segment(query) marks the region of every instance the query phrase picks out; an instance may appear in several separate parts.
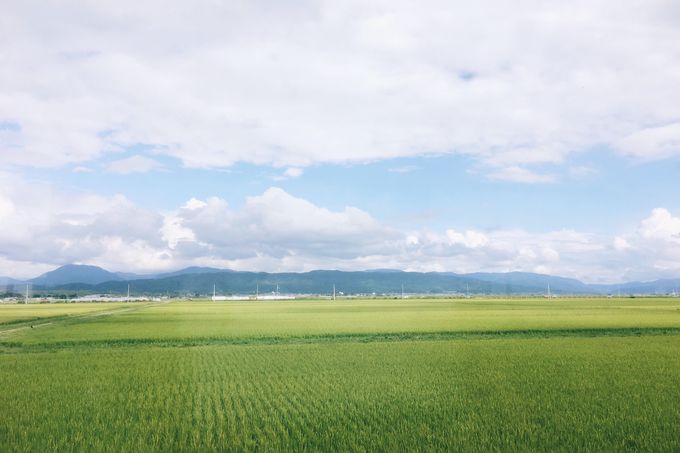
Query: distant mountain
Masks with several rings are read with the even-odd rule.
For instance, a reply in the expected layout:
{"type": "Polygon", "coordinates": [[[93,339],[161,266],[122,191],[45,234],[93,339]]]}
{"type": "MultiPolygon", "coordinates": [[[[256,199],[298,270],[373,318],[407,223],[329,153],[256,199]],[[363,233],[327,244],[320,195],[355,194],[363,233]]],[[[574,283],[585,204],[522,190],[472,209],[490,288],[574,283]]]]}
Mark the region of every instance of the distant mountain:
{"type": "Polygon", "coordinates": [[[330,293],[334,284],[337,290],[349,294],[400,294],[403,288],[406,293],[437,294],[465,293],[468,289],[473,294],[537,293],[543,290],[533,287],[525,287],[518,284],[509,288],[504,284],[483,281],[465,277],[435,273],[395,272],[372,272],[314,271],[302,273],[266,273],[220,271],[207,273],[188,273],[162,278],[146,279],[129,281],[110,281],[94,285],[68,284],[54,288],[66,291],[83,290],[101,293],[125,293],[129,282],[134,293],[183,295],[188,294],[211,294],[214,286],[219,294],[255,294],[256,290],[263,294],[275,291],[278,285],[279,291],[283,293],[324,294],[330,293]]]}
{"type": "Polygon", "coordinates": [[[551,292],[564,293],[587,293],[592,292],[594,288],[578,280],[541,274],[522,272],[510,272],[506,273],[476,273],[464,274],[464,276],[488,282],[492,282],[512,287],[517,286],[537,288],[541,292],[547,292],[549,284],[551,292]]]}
{"type": "Polygon", "coordinates": [[[618,284],[590,285],[600,290],[601,293],[616,294],[620,293],[623,294],[680,294],[680,279],[661,279],[657,280],[644,282],[629,282],[618,284]]]}
{"type": "Polygon", "coordinates": [[[26,282],[8,277],[0,277],[0,292],[12,292],[19,291],[18,287],[26,284],[26,282]]]}
{"type": "Polygon", "coordinates": [[[207,273],[222,272],[234,272],[234,271],[216,268],[192,266],[175,271],[155,274],[142,274],[118,272],[114,273],[122,280],[131,280],[150,279],[163,278],[187,274],[207,273]]]}
{"type": "Polygon", "coordinates": [[[94,285],[110,281],[117,281],[124,280],[119,275],[96,266],[69,264],[60,267],[52,271],[43,274],[29,281],[35,285],[46,286],[54,286],[75,283],[94,285]]]}
{"type": "MultiPolygon", "coordinates": [[[[234,272],[208,267],[190,267],[173,272],[157,274],[141,274],[118,272],[111,272],[97,266],[69,264],[60,267],[30,280],[32,284],[42,287],[51,287],[74,284],[91,285],[95,285],[107,282],[118,282],[127,281],[160,279],[188,274],[199,274],[219,272],[234,272]]],[[[8,282],[22,283],[8,278],[8,282]]],[[[0,278],[0,287],[4,281],[0,278]]]]}
{"type": "Polygon", "coordinates": [[[234,271],[216,268],[208,267],[204,267],[192,266],[172,272],[157,274],[153,278],[165,278],[177,276],[181,275],[194,274],[210,273],[225,272],[234,272],[234,271]]]}
{"type": "Polygon", "coordinates": [[[0,286],[1,286],[9,284],[18,284],[25,283],[24,281],[15,279],[10,277],[8,277],[0,276],[0,286]]]}
{"type": "MultiPolygon", "coordinates": [[[[408,272],[391,269],[380,269],[351,272],[331,270],[322,270],[300,273],[274,273],[235,271],[208,267],[190,267],[176,271],[152,275],[113,273],[95,266],[66,265],[31,280],[35,289],[44,289],[58,291],[82,291],[102,293],[125,293],[129,283],[134,294],[203,295],[212,293],[213,285],[220,294],[254,294],[258,289],[261,294],[276,291],[277,284],[281,293],[318,294],[329,294],[335,284],[336,290],[349,294],[400,294],[403,288],[405,293],[432,294],[530,294],[539,295],[548,293],[548,285],[552,294],[668,294],[680,291],[680,279],[659,280],[651,282],[631,282],[611,285],[587,284],[575,279],[525,272],[459,274],[448,272],[430,273],[408,272]]],[[[8,278],[6,288],[21,283],[8,278]]]]}

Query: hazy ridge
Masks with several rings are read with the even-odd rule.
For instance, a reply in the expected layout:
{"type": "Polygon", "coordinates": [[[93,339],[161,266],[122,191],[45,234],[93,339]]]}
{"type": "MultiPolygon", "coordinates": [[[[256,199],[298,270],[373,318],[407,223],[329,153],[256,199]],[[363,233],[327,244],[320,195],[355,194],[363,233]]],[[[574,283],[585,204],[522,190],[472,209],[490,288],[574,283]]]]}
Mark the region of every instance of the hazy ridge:
{"type": "Polygon", "coordinates": [[[0,290],[21,292],[23,284],[30,283],[34,291],[76,291],[92,293],[125,293],[129,284],[133,293],[179,295],[212,293],[213,285],[220,294],[255,294],[256,290],[262,294],[278,290],[283,293],[314,294],[329,294],[334,284],[338,292],[349,294],[399,294],[402,290],[407,293],[444,294],[449,293],[494,294],[558,294],[667,294],[676,292],[680,285],[680,279],[666,279],[649,282],[630,282],[618,284],[587,284],[575,279],[525,272],[491,273],[480,272],[467,274],[406,272],[390,269],[355,271],[320,270],[298,273],[245,272],[205,267],[191,267],[167,273],[144,275],[111,272],[96,266],[69,264],[26,281],[0,277],[0,290]]]}

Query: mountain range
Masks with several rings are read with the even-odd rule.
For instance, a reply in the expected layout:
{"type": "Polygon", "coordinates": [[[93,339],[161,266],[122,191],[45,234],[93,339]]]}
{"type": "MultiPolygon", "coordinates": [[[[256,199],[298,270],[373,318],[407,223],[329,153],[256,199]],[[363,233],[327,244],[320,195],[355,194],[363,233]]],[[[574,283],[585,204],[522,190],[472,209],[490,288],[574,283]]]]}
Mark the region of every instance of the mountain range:
{"type": "Polygon", "coordinates": [[[172,272],[147,275],[111,272],[96,266],[69,264],[26,281],[0,277],[0,290],[21,292],[21,287],[27,283],[32,285],[33,292],[54,293],[98,293],[121,294],[126,293],[129,285],[133,294],[158,295],[180,295],[211,294],[214,288],[219,294],[254,294],[257,290],[262,294],[278,290],[283,293],[310,294],[328,294],[335,284],[336,290],[349,294],[397,294],[402,292],[424,294],[544,294],[549,291],[554,294],[663,294],[676,293],[680,286],[680,279],[667,279],[648,282],[630,282],[618,284],[587,284],[575,279],[525,272],[456,274],[432,272],[428,273],[408,272],[390,269],[379,269],[353,272],[329,270],[320,270],[301,273],[276,273],[235,271],[208,267],[191,267],[172,272]]]}

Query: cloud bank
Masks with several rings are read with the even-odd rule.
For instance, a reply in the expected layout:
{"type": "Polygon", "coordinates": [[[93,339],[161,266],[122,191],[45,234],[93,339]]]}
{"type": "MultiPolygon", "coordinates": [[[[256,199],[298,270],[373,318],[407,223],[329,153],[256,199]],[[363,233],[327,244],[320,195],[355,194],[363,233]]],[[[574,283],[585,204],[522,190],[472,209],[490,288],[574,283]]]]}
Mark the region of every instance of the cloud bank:
{"type": "Polygon", "coordinates": [[[429,230],[403,231],[379,221],[368,213],[353,207],[332,211],[273,187],[259,195],[248,197],[239,209],[232,208],[221,198],[191,199],[171,212],[160,212],[140,207],[122,196],[105,197],[87,194],[61,193],[50,185],[31,183],[0,172],[0,275],[27,277],[62,264],[74,262],[94,264],[118,271],[152,272],[192,265],[210,265],[242,270],[283,271],[303,271],[322,268],[350,269],[393,268],[416,271],[531,271],[575,277],[591,282],[606,282],[676,276],[680,273],[680,217],[662,208],[655,209],[633,229],[610,237],[569,230],[534,232],[522,230],[500,230],[482,231],[457,227],[436,231],[429,230]]]}
{"type": "Polygon", "coordinates": [[[534,183],[552,182],[555,176],[543,173],[543,167],[561,165],[571,156],[603,144],[624,155],[647,160],[680,155],[680,4],[663,0],[642,1],[586,0],[561,3],[534,1],[507,2],[491,0],[462,4],[446,1],[308,1],[295,3],[263,1],[200,2],[162,1],[72,1],[46,4],[29,0],[4,5],[0,28],[3,39],[0,79],[0,146],[3,166],[59,166],[84,163],[141,143],[158,154],[174,157],[189,167],[215,168],[241,162],[296,168],[322,163],[364,162],[395,157],[454,152],[474,157],[493,179],[534,183]]]}
{"type": "MultiPolygon", "coordinates": [[[[266,166],[274,182],[305,177],[309,165],[373,162],[392,158],[458,153],[473,163],[468,172],[486,180],[522,184],[559,184],[562,178],[585,179],[598,173],[578,156],[603,148],[636,162],[678,158],[680,149],[680,3],[666,0],[581,0],[562,2],[481,0],[464,4],[440,0],[419,1],[394,0],[273,2],[268,0],[217,2],[75,0],[53,3],[29,0],[2,5],[0,31],[0,273],[26,276],[66,262],[88,262],[116,270],[155,271],[196,264],[244,269],[279,270],[392,268],[447,271],[516,270],[547,272],[590,280],[644,279],[680,273],[678,214],[658,206],[633,229],[598,235],[580,231],[478,230],[462,221],[439,230],[404,231],[354,207],[330,210],[273,187],[249,198],[237,209],[218,197],[194,199],[166,211],[143,207],[124,197],[60,191],[48,183],[28,181],[17,175],[40,174],[39,168],[85,174],[101,169],[114,175],[157,171],[177,163],[190,168],[219,169],[240,162],[266,166]]],[[[417,164],[391,167],[393,173],[419,172],[417,164]]]]}

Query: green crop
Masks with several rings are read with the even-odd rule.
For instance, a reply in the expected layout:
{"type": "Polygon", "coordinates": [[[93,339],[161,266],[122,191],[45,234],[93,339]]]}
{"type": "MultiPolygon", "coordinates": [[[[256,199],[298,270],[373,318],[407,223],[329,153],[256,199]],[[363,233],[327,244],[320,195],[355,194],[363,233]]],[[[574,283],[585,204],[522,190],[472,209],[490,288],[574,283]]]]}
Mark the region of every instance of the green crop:
{"type": "Polygon", "coordinates": [[[569,300],[531,300],[296,301],[292,302],[127,304],[103,307],[104,312],[60,314],[58,310],[39,324],[2,324],[0,312],[0,451],[205,451],[214,450],[411,451],[440,450],[677,451],[680,447],[680,303],[679,299],[569,300]]]}

